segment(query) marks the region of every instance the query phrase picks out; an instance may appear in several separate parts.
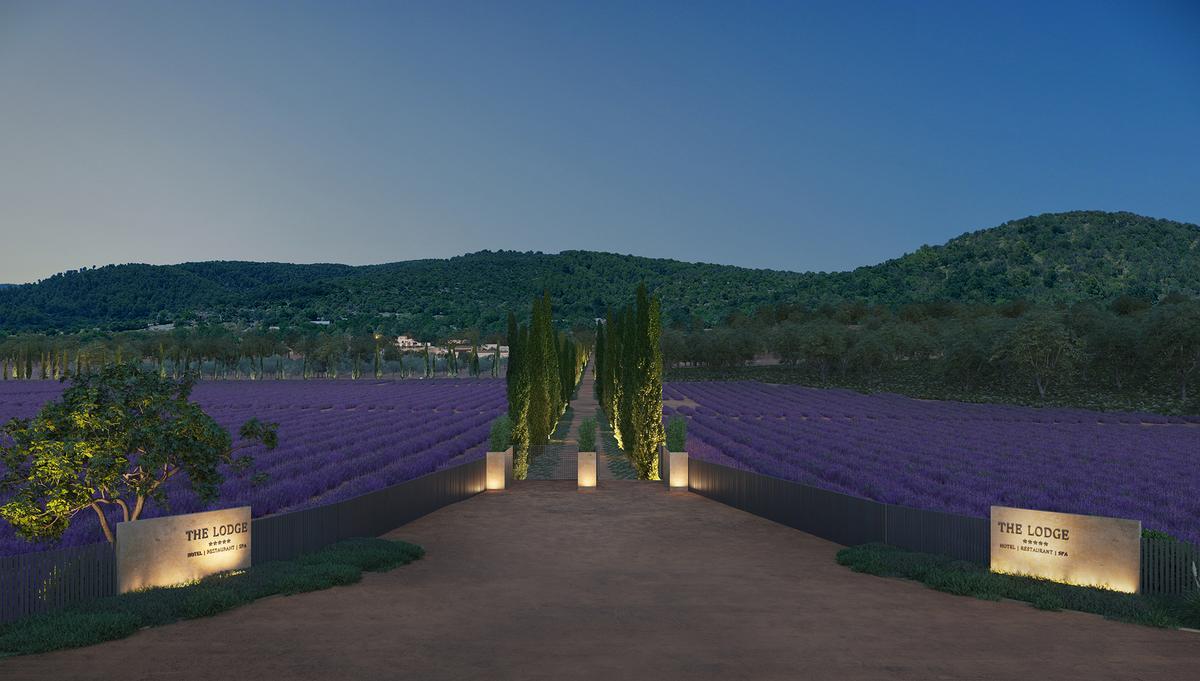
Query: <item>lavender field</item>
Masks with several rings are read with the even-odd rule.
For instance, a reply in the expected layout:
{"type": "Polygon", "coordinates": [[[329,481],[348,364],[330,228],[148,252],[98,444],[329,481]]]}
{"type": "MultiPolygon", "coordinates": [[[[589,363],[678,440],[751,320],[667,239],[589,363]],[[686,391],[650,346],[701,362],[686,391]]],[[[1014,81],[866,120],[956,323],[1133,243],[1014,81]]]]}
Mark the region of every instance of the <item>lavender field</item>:
{"type": "Polygon", "coordinates": [[[1140,519],[1146,529],[1160,530],[1195,543],[1200,541],[1200,418],[925,401],[894,395],[865,395],[853,392],[742,382],[680,382],[664,387],[664,412],[688,417],[688,451],[693,457],[889,503],[987,518],[991,504],[1140,519]]]}
{"type": "MultiPolygon", "coordinates": [[[[253,467],[241,476],[228,475],[219,500],[206,506],[191,494],[182,478],[171,481],[172,514],[251,504],[254,517],[334,502],[403,481],[484,455],[490,421],[506,409],[505,386],[501,380],[443,380],[435,381],[322,381],[202,382],[196,386],[192,398],[232,433],[251,416],[279,423],[279,446],[270,452],[258,447],[248,451],[256,458],[253,467]]],[[[64,386],[52,381],[0,383],[0,421],[34,415],[42,404],[57,397],[64,386]]],[[[33,544],[16,537],[8,524],[0,521],[0,556],[104,540],[96,520],[89,511],[80,514],[59,544],[33,544]]],[[[164,511],[150,504],[144,517],[162,515],[164,511]]]]}

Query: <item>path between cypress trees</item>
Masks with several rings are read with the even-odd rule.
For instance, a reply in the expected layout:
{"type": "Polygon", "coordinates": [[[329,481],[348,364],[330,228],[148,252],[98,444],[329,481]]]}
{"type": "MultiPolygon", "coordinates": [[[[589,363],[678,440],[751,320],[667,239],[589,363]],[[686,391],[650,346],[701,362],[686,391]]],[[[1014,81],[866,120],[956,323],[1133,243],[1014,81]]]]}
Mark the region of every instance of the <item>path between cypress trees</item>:
{"type": "Polygon", "coordinates": [[[618,479],[636,479],[636,473],[625,455],[617,446],[594,394],[594,361],[589,361],[570,407],[562,419],[569,422],[564,424],[561,420],[554,439],[534,456],[530,464],[528,480],[573,480],[577,478],[579,428],[582,421],[589,418],[595,419],[599,424],[597,443],[599,449],[598,456],[597,477],[599,481],[618,479]]]}

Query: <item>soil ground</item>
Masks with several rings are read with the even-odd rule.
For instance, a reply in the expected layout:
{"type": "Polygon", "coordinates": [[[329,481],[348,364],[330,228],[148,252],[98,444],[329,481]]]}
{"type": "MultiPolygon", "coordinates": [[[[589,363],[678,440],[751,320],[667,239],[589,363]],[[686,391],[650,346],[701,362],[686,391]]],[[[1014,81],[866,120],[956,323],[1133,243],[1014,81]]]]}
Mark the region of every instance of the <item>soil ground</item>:
{"type": "Polygon", "coordinates": [[[523,482],[506,491],[486,493],[441,509],[390,534],[425,546],[426,558],[388,573],[367,575],[361,584],[301,595],[266,599],[214,617],[145,630],[129,638],[83,649],[0,660],[2,679],[319,679],[900,679],[1195,679],[1200,658],[1200,634],[1119,623],[1080,613],[1039,611],[1021,603],[984,601],[932,591],[916,583],[854,573],[834,562],[837,545],[685,492],[668,492],[661,484],[612,480],[591,491],[577,491],[574,481],[523,482]]]}

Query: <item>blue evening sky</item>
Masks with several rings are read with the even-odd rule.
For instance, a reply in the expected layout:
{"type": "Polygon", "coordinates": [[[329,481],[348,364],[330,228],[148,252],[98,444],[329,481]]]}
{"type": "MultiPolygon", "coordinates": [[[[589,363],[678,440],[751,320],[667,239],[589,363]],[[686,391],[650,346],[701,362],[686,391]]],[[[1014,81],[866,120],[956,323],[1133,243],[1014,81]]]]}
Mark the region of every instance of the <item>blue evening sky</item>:
{"type": "Polygon", "coordinates": [[[108,263],[240,259],[361,264],[453,255],[484,248],[553,251],[578,248],[790,270],[841,270],[875,262],[1029,214],[1078,209],[1124,210],[1200,223],[1200,3],[1192,1],[1070,2],[379,2],[0,2],[0,281],[30,281],[64,269],[108,263]]]}

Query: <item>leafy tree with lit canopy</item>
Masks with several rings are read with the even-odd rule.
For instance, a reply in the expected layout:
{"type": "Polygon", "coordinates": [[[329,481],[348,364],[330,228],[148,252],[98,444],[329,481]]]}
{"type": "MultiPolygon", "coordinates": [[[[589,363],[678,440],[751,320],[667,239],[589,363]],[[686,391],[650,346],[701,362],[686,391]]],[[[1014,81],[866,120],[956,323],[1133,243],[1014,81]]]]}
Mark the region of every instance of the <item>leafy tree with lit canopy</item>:
{"type": "Polygon", "coordinates": [[[240,474],[253,462],[250,456],[237,452],[257,443],[273,449],[277,443],[276,424],[250,419],[241,428],[236,446],[228,432],[189,399],[193,383],[190,377],[176,381],[123,364],[110,366],[97,373],[78,376],[58,401],[48,403],[33,419],[12,419],[2,428],[7,440],[0,445],[0,458],[7,473],[0,482],[0,490],[12,493],[0,509],[0,516],[11,523],[19,536],[32,540],[59,539],[79,512],[93,510],[109,543],[115,540],[105,508],[119,508],[121,521],[138,520],[148,499],[167,507],[167,481],[183,473],[192,491],[203,501],[215,500],[224,477],[221,467],[226,465],[240,474]]]}

